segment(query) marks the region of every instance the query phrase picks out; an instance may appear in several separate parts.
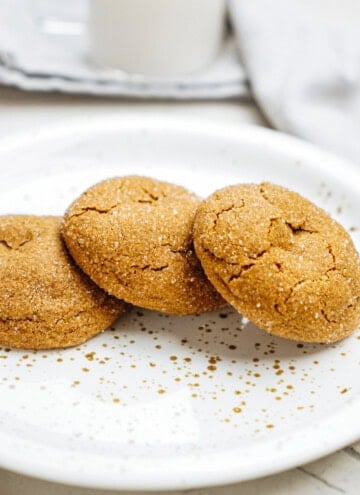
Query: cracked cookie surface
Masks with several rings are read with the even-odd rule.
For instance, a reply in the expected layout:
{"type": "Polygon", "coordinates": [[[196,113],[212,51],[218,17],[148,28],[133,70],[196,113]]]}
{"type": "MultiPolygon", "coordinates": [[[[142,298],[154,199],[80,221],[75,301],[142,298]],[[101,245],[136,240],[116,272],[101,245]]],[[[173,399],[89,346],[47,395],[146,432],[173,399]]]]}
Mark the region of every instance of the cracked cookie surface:
{"type": "Polygon", "coordinates": [[[246,317],[262,329],[279,336],[300,341],[330,343],[344,338],[356,329],[360,322],[360,272],[359,257],[351,239],[345,230],[324,211],[296,193],[276,185],[266,183],[230,186],[216,192],[201,204],[196,215],[194,225],[194,243],[196,252],[209,279],[227,301],[246,317]]]}
{"type": "Polygon", "coordinates": [[[73,346],[81,343],[108,327],[124,310],[124,303],[109,296],[101,290],[74,264],[67,251],[60,233],[61,217],[1,216],[0,221],[0,345],[28,349],[44,349],[73,346]]]}
{"type": "Polygon", "coordinates": [[[182,187],[148,178],[136,176],[109,179],[93,186],[79,197],[66,212],[63,227],[63,235],[70,252],[81,268],[101,287],[111,294],[135,305],[167,313],[185,315],[205,312],[224,306],[225,302],[215,290],[206,277],[193,249],[192,232],[193,219],[200,200],[182,187]]]}

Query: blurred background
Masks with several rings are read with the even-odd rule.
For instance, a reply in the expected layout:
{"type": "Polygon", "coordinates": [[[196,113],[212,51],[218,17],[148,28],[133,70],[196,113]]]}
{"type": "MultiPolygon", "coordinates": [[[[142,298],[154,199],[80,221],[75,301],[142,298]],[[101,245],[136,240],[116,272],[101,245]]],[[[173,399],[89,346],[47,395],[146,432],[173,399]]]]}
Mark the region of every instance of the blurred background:
{"type": "Polygon", "coordinates": [[[359,33],[360,7],[358,0],[292,0],[254,0],[250,2],[235,0],[80,0],[58,2],[54,0],[0,0],[0,83],[27,91],[46,93],[54,92],[105,97],[184,101],[222,101],[232,99],[239,103],[252,101],[269,125],[313,142],[355,161],[360,161],[358,138],[360,127],[360,37],[359,33]]]}

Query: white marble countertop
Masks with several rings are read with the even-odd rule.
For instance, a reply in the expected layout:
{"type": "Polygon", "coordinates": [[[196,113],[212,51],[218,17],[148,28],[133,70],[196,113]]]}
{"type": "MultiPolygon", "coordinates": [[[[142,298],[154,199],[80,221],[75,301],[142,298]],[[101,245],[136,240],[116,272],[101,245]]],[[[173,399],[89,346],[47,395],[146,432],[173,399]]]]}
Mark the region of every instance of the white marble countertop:
{"type": "MultiPolygon", "coordinates": [[[[58,95],[27,94],[7,88],[0,88],[0,140],[19,130],[50,123],[71,115],[91,116],[95,114],[110,115],[124,110],[138,112],[156,112],[181,116],[189,114],[199,119],[229,122],[245,122],[257,125],[267,125],[255,106],[249,103],[235,101],[178,103],[170,102],[124,101],[109,99],[97,99],[86,97],[73,97],[58,95]]],[[[240,494],[244,495],[261,494],[275,495],[332,494],[338,493],[356,495],[360,492],[360,442],[323,459],[274,476],[229,486],[182,492],[170,492],[174,495],[182,493],[197,495],[231,495],[240,494]]],[[[91,490],[60,485],[34,479],[0,469],[0,495],[114,495],[122,492],[91,490]]]]}

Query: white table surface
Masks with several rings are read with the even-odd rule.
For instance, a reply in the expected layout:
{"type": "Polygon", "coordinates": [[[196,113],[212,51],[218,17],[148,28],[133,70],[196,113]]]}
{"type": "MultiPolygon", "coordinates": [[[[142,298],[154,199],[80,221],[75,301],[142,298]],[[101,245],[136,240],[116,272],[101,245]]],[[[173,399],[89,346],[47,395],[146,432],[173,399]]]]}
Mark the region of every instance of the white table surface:
{"type": "MultiPolygon", "coordinates": [[[[109,99],[97,99],[86,97],[73,97],[58,95],[27,94],[8,88],[0,87],[0,140],[8,135],[21,130],[47,124],[71,116],[88,116],[112,114],[123,110],[148,113],[155,112],[182,116],[190,115],[199,119],[267,125],[255,106],[250,103],[236,101],[176,103],[172,102],[125,101],[109,99]]],[[[325,458],[283,473],[257,480],[224,487],[210,488],[180,492],[165,492],[173,495],[185,493],[195,495],[251,495],[255,494],[282,495],[345,494],[358,495],[360,491],[360,442],[325,458]]],[[[0,495],[106,495],[125,494],[125,492],[99,491],[65,486],[34,479],[0,469],[0,495]]]]}

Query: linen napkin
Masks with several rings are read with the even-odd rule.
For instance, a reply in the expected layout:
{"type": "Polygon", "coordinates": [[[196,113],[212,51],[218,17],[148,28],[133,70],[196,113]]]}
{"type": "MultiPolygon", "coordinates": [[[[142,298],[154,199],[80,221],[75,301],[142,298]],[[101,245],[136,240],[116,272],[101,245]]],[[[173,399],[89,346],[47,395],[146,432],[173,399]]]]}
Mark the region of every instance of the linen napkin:
{"type": "Polygon", "coordinates": [[[360,163],[360,2],[356,0],[229,0],[229,6],[232,22],[235,29],[238,49],[249,79],[253,96],[269,121],[274,127],[301,137],[360,163]]]}

